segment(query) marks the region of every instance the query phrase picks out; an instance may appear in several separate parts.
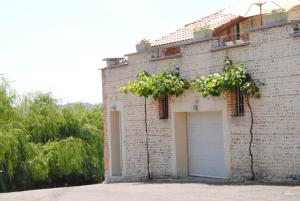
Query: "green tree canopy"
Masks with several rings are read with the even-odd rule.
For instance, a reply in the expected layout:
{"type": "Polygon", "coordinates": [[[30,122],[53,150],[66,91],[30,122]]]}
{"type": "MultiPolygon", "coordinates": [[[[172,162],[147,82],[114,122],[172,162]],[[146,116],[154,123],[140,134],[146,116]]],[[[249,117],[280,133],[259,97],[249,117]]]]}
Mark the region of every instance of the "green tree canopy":
{"type": "Polygon", "coordinates": [[[79,103],[69,107],[60,106],[57,100],[53,98],[50,93],[36,93],[27,95],[19,99],[6,80],[0,81],[0,192],[5,191],[23,190],[36,188],[96,183],[101,182],[104,176],[103,163],[103,114],[101,104],[88,108],[79,103]]]}
{"type": "Polygon", "coordinates": [[[154,100],[164,98],[168,96],[180,96],[185,90],[189,88],[189,83],[187,80],[180,77],[180,73],[176,71],[171,71],[167,69],[156,74],[151,74],[145,71],[140,72],[137,76],[137,81],[129,81],[126,86],[120,88],[121,92],[126,93],[126,94],[130,92],[137,96],[146,97],[153,96],[154,100]]]}

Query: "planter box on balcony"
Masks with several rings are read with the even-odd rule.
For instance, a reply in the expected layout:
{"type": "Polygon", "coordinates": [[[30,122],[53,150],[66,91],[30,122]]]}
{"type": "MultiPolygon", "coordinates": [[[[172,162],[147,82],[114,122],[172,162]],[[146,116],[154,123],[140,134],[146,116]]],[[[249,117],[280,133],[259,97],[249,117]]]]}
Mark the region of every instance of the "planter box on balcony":
{"type": "Polygon", "coordinates": [[[146,43],[148,44],[143,43],[139,43],[137,44],[136,45],[136,51],[139,52],[143,52],[149,50],[150,50],[151,44],[149,43],[150,44],[146,43]]]}
{"type": "Polygon", "coordinates": [[[286,12],[277,12],[279,13],[268,14],[264,14],[263,17],[263,21],[264,25],[269,25],[277,23],[286,22],[288,21],[288,13],[286,12]]]}
{"type": "Polygon", "coordinates": [[[193,32],[193,39],[198,40],[203,40],[208,39],[212,37],[213,30],[210,29],[206,29],[204,30],[193,32]]]}
{"type": "Polygon", "coordinates": [[[177,47],[170,47],[172,48],[168,48],[164,50],[163,49],[163,54],[166,56],[174,55],[180,53],[180,49],[177,47]]]}

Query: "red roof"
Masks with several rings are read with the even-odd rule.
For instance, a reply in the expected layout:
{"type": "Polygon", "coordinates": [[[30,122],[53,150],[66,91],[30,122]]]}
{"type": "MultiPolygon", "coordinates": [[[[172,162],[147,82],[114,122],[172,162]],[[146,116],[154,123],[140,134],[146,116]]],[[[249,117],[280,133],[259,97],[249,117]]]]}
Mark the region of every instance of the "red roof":
{"type": "Polygon", "coordinates": [[[167,44],[180,42],[182,41],[191,40],[193,37],[193,30],[198,27],[200,27],[204,25],[208,25],[213,29],[217,28],[229,22],[234,19],[238,18],[238,16],[236,15],[226,13],[222,10],[218,12],[202,18],[201,19],[186,25],[182,28],[175,31],[159,39],[154,41],[151,45],[154,46],[158,46],[167,44]]]}

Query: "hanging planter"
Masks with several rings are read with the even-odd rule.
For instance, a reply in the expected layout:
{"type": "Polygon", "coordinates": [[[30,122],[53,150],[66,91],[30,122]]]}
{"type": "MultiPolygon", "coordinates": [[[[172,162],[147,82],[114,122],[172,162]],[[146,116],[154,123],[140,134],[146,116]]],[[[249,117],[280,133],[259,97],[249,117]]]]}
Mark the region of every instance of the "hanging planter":
{"type": "Polygon", "coordinates": [[[166,56],[175,55],[180,53],[180,51],[179,47],[172,47],[170,48],[166,48],[163,52],[164,55],[166,56]]]}

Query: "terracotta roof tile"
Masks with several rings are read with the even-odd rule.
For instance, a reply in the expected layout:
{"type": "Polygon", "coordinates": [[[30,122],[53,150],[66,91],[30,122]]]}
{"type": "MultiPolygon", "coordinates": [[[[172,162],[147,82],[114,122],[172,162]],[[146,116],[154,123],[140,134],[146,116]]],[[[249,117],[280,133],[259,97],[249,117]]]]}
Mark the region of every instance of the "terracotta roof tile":
{"type": "Polygon", "coordinates": [[[181,28],[159,39],[152,42],[152,46],[158,46],[173,43],[175,43],[187,40],[191,40],[193,37],[193,30],[198,27],[205,25],[208,25],[213,29],[217,28],[221,26],[238,17],[237,15],[229,14],[224,12],[224,10],[222,10],[218,12],[202,18],[201,19],[188,24],[181,28]]]}

